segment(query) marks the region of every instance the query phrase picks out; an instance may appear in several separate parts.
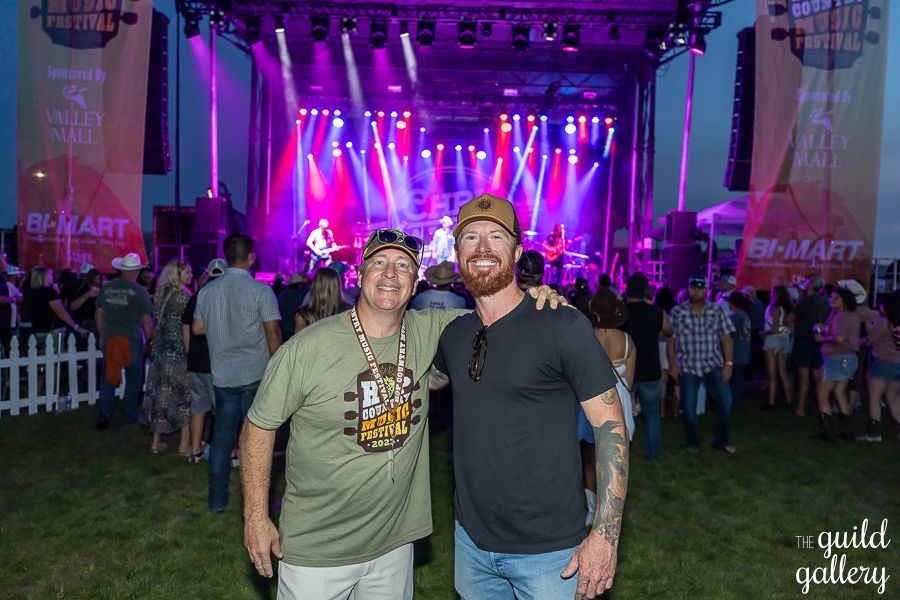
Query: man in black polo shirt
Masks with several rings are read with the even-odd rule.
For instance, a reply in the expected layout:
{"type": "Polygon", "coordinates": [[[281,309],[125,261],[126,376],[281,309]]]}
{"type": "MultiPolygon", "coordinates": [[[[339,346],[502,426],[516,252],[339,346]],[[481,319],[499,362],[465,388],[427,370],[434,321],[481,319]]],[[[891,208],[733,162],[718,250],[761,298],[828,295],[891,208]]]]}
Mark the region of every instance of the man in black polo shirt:
{"type": "Polygon", "coordinates": [[[643,439],[645,456],[648,460],[658,461],[661,450],[661,428],[659,411],[660,389],[662,373],[660,364],[659,343],[659,335],[672,336],[672,327],[665,312],[657,306],[647,301],[647,279],[643,274],[638,273],[631,276],[626,283],[626,294],[628,313],[628,319],[622,328],[633,339],[637,352],[634,379],[634,392],[639,398],[644,432],[643,439]]]}
{"type": "Polygon", "coordinates": [[[455,586],[463,600],[523,597],[546,599],[592,598],[612,586],[627,481],[628,453],[623,415],[611,363],[597,341],[588,320],[575,310],[533,311],[534,300],[521,292],[514,279],[514,265],[522,252],[520,227],[510,202],[485,194],[462,206],[454,232],[461,273],[476,302],[476,312],[458,318],[443,331],[434,365],[432,385],[451,382],[454,396],[456,509],[455,586]],[[581,465],[576,423],[580,403],[593,427],[597,448],[598,504],[592,530],[585,539],[581,465]]]}

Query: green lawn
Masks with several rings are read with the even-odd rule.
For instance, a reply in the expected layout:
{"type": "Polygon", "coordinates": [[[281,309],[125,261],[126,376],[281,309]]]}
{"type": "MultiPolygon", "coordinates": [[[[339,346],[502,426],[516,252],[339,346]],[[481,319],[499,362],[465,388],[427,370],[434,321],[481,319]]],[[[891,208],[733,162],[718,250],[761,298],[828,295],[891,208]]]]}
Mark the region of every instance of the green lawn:
{"type": "MultiPolygon", "coordinates": [[[[148,453],[149,434],[135,426],[103,432],[93,430],[93,408],[85,408],[61,415],[45,414],[0,419],[0,598],[241,598],[274,597],[274,585],[254,576],[242,545],[242,526],[235,495],[226,514],[213,515],[206,508],[206,463],[188,465],[172,448],[161,456],[148,453]]],[[[663,422],[664,456],[657,466],[640,459],[640,438],[635,439],[615,595],[622,598],[713,598],[800,597],[799,587],[794,581],[796,568],[827,566],[821,550],[798,550],[796,536],[817,534],[821,531],[850,531],[867,517],[873,530],[887,517],[889,538],[895,534],[900,513],[900,444],[826,444],[805,439],[815,428],[813,418],[798,419],[786,412],[767,413],[745,405],[735,418],[734,439],[740,453],[731,457],[704,447],[695,457],[683,453],[680,423],[670,418],[663,422]]],[[[435,528],[429,562],[415,571],[417,598],[454,599],[452,574],[452,475],[444,457],[445,437],[439,433],[431,439],[435,528]]],[[[848,550],[847,567],[863,565],[885,567],[890,577],[884,597],[897,597],[900,557],[896,539],[887,550],[848,550]]],[[[876,597],[872,585],[814,585],[808,597],[876,597]]],[[[710,440],[709,417],[702,418],[702,440],[710,440]]],[[[232,472],[233,494],[239,493],[237,471],[232,472]]]]}

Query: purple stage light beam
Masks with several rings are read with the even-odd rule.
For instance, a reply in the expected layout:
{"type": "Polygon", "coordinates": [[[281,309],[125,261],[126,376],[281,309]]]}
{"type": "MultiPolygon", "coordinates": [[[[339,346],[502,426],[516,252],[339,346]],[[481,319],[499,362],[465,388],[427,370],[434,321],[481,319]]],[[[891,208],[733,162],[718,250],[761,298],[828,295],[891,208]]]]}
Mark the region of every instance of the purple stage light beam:
{"type": "Polygon", "coordinates": [[[364,104],[363,95],[359,73],[352,48],[349,33],[342,33],[341,38],[344,59],[346,67],[351,100],[354,108],[355,115],[358,116],[362,114],[364,109],[364,104]]]}
{"type": "Polygon", "coordinates": [[[678,193],[678,210],[685,212],[689,145],[691,130],[692,106],[692,100],[695,76],[695,62],[698,55],[693,52],[689,52],[689,69],[686,98],[681,160],[678,193]]]}

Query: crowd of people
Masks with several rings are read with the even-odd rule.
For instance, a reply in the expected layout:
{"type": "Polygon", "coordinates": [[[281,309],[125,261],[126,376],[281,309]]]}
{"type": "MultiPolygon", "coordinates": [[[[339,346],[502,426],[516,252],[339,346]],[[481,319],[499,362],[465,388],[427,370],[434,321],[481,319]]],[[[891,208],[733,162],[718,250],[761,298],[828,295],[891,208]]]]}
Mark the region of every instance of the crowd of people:
{"type": "Polygon", "coordinates": [[[136,252],[111,261],[111,278],[91,264],[58,273],[37,265],[27,273],[4,263],[0,292],[0,342],[7,353],[12,338],[34,335],[41,348],[70,331],[84,344],[93,332],[104,354],[96,416],[97,429],[109,429],[123,369],[127,379],[119,419],[148,427],[150,453],[166,452],[165,435],[179,434],[178,452],[193,464],[209,460],[209,510],[222,513],[229,504],[230,469],[243,463],[245,543],[259,573],[272,576],[270,553],[285,560],[279,575],[282,588],[381,585],[386,579],[411,591],[411,541],[429,533],[427,460],[420,460],[428,414],[428,390],[452,396],[451,440],[457,487],[456,583],[462,597],[481,597],[496,585],[567,585],[588,597],[612,586],[631,439],[640,427],[644,459],[656,462],[662,456],[661,419],[679,416],[688,454],[700,452],[697,415],[708,403],[713,422],[712,448],[732,455],[739,450],[731,436],[732,419],[750,384],[766,389],[761,409],[789,408],[799,417],[806,415],[811,394],[820,418],[820,439],[874,441],[900,436],[900,293],[882,296],[876,309],[868,309],[865,288],[852,279],[828,284],[814,275],[795,285],[772,287],[766,306],[755,290],[726,275],[713,284],[703,275],[691,276],[685,289],[655,288],[643,274],[633,274],[617,289],[608,274],[564,288],[541,286],[545,268],[541,253],[522,250],[518,221],[509,202],[485,194],[460,209],[452,255],[427,268],[418,282],[425,242],[398,230],[373,231],[362,254],[357,287],[345,287],[339,270],[324,265],[310,278],[298,273],[269,285],[254,278],[254,240],[238,233],[225,239],[224,257],[196,270],[185,260],[171,260],[156,277],[136,252]],[[268,491],[275,431],[290,421],[288,485],[279,533],[268,518],[268,491]],[[518,564],[513,575],[496,573],[488,554],[541,556],[544,562],[518,564]],[[866,425],[856,429],[851,416],[857,401],[865,406],[866,425]],[[534,506],[529,489],[547,489],[546,511],[534,506]],[[373,575],[344,566],[377,565],[373,575]],[[369,459],[348,457],[347,443],[369,459]],[[557,298],[578,308],[554,310],[557,298]],[[382,500],[352,504],[362,494],[382,500]],[[882,403],[887,406],[888,424],[882,427],[882,403]],[[552,308],[537,314],[548,297],[552,308]]]}

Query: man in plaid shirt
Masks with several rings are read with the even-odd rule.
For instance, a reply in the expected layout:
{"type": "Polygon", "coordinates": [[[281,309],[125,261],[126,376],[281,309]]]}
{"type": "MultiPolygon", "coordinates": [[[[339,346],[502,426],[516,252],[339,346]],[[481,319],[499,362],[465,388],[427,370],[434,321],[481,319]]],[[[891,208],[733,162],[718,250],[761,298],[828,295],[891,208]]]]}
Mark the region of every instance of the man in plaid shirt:
{"type": "Polygon", "coordinates": [[[687,441],[687,452],[697,453],[699,444],[696,422],[698,391],[701,381],[705,382],[707,392],[716,402],[713,439],[712,447],[734,455],[735,449],[730,442],[730,423],[732,399],[728,382],[732,375],[732,342],[731,335],[735,329],[724,309],[720,305],[707,301],[708,281],[704,275],[692,275],[689,280],[689,300],[673,308],[670,316],[675,335],[669,339],[668,350],[670,373],[679,383],[682,401],[682,415],[687,441]]]}

